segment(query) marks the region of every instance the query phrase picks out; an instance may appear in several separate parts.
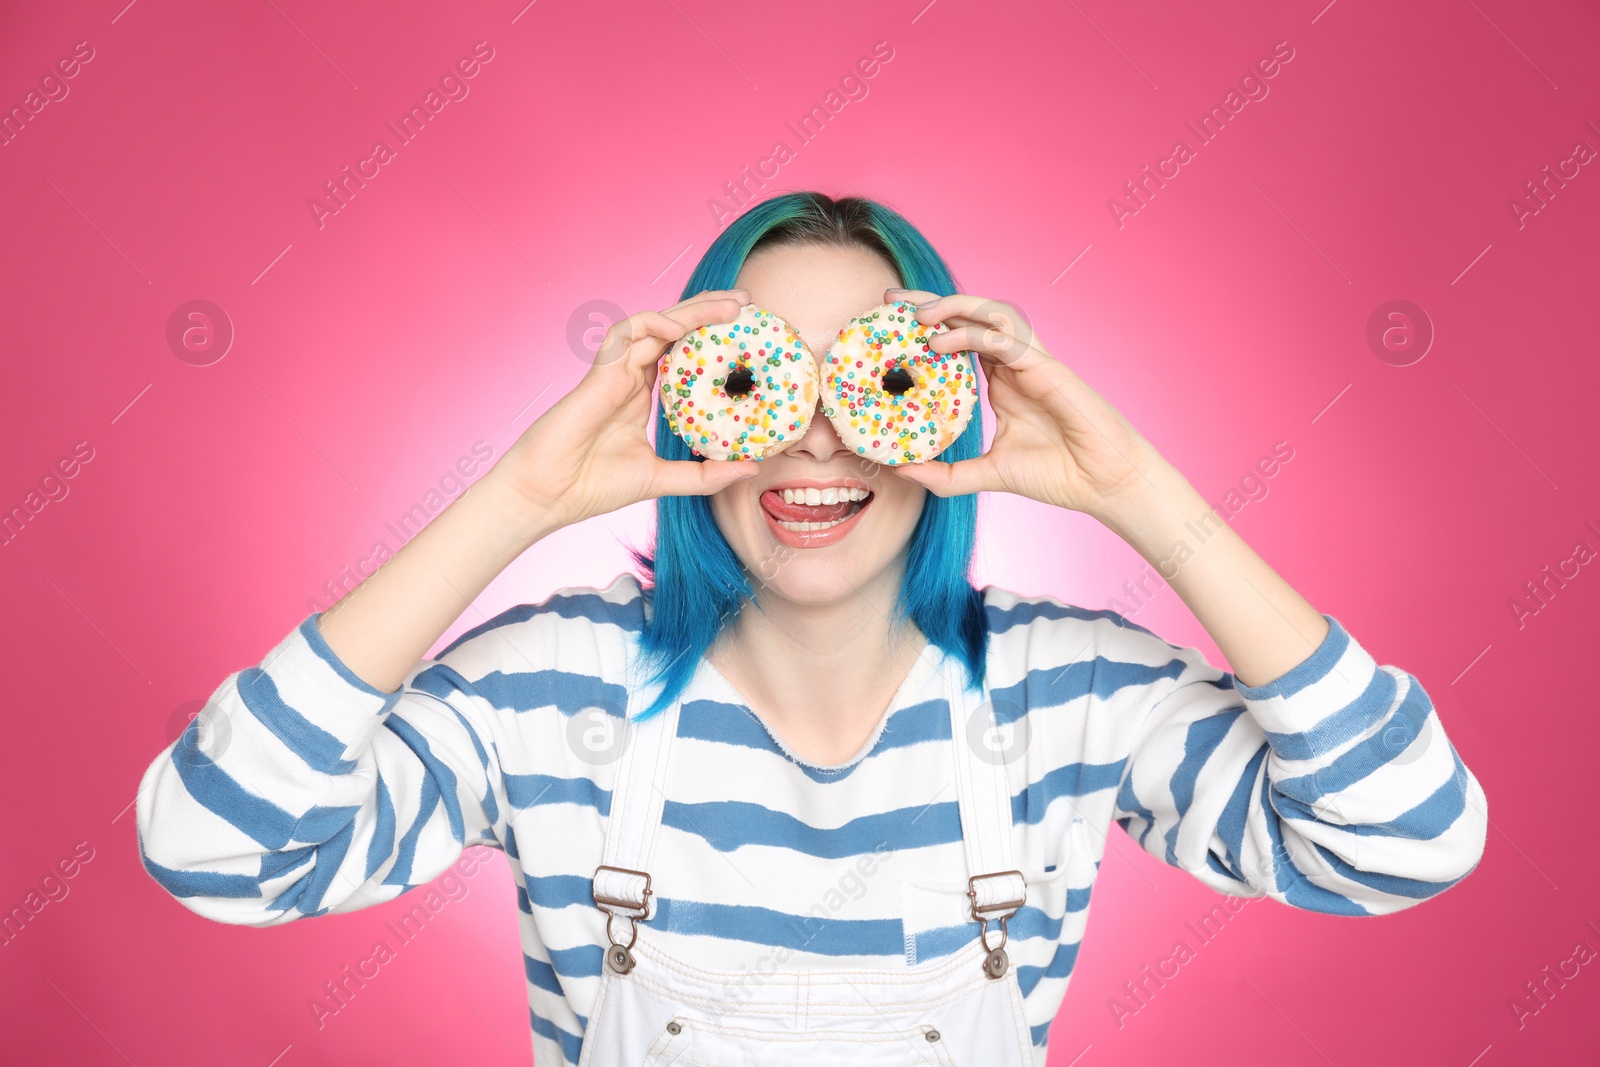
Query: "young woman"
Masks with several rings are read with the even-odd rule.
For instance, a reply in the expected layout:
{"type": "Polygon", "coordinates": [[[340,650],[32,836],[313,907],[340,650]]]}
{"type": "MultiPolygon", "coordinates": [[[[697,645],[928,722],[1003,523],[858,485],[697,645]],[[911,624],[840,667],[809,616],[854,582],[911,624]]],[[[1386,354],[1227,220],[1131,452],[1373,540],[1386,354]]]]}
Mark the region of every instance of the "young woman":
{"type": "Polygon", "coordinates": [[[379,904],[438,877],[472,844],[503,849],[517,884],[534,1047],[540,1064],[744,1063],[1043,1064],[1047,1030],[1070,980],[1110,824],[1219,892],[1345,916],[1392,913],[1442,892],[1476,867],[1485,841],[1486,801],[1412,674],[1377,663],[1334,618],[1319,613],[1252,551],[1173,466],[1073,372],[1045,351],[1008,307],[958,292],[941,258],[903,217],[872,201],[793,193],[754,206],[716,239],[674,307],[617,322],[581,382],[535,422],[497,465],[354,593],[296,627],[257,665],[226,678],[199,719],[148,768],[136,814],[146,869],[194,912],[222,922],[263,925],[379,904]],[[657,412],[654,445],[646,434],[663,349],[752,302],[792,323],[819,359],[852,316],[897,298],[915,301],[922,324],[944,323],[935,352],[976,351],[998,425],[985,454],[980,416],[935,461],[891,468],[859,459],[820,414],[789,449],[759,461],[703,461],[657,412]],[[1156,565],[1227,656],[1231,675],[1114,614],[968,583],[977,497],[1004,490],[1095,516],[1156,565]],[[605,588],[569,588],[468,631],[432,659],[420,658],[499,572],[551,531],[649,498],[658,501],[655,549],[605,588]],[[844,521],[821,529],[779,523],[772,490],[806,487],[868,490],[844,521]],[[1195,522],[1209,531],[1198,550],[1180,553],[1195,522]]]}

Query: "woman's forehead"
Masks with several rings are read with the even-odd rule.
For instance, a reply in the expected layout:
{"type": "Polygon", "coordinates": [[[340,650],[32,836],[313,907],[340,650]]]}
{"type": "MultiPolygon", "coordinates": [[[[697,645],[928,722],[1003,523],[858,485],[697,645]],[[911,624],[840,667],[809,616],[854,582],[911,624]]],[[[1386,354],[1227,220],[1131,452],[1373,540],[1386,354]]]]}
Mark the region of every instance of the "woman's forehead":
{"type": "Polygon", "coordinates": [[[762,249],[748,256],[735,284],[748,290],[751,302],[783,318],[798,331],[815,356],[821,358],[850,319],[884,302],[884,289],[901,284],[894,270],[880,255],[864,248],[814,245],[781,245],[762,249]]]}

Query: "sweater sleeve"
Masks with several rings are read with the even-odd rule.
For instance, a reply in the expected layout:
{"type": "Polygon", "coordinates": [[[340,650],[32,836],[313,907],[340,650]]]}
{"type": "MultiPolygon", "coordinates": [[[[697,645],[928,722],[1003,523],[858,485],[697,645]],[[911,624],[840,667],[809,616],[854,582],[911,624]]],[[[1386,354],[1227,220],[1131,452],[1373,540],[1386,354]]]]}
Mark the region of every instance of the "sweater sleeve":
{"type": "Polygon", "coordinates": [[[1114,817],[1143,849],[1227,895],[1268,897],[1299,908],[1340,915],[1374,915],[1398,911],[1442,892],[1472,872],[1483,854],[1487,824],[1486,796],[1447,738],[1429,696],[1414,676],[1391,666],[1379,666],[1338,621],[1326,615],[1330,632],[1307,659],[1270,684],[1250,688],[1208,664],[1195,648],[1177,650],[1177,676],[1134,710],[1131,740],[1116,797],[1114,817]]]}
{"type": "Polygon", "coordinates": [[[382,693],[356,676],[325,643],[314,613],[285,637],[260,664],[227,676],[194,722],[148,766],[135,801],[141,859],[154,880],[193,911],[221,922],[265,926],[329,912],[348,911],[384,902],[443,873],[470,844],[498,846],[498,768],[487,724],[493,709],[444,655],[441,662],[422,660],[396,692],[382,693]]]}

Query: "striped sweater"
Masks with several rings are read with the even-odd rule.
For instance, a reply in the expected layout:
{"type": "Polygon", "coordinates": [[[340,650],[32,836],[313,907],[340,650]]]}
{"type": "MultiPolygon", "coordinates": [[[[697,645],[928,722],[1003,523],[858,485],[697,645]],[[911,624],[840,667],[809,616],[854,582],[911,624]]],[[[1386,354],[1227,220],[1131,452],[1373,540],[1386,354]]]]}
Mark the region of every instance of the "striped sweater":
{"type": "MultiPolygon", "coordinates": [[[[603,918],[590,897],[617,765],[609,739],[627,708],[633,636],[645,624],[648,602],[631,573],[603,588],[570,588],[503,613],[416,665],[397,692],[383,693],[359,679],[325,643],[311,614],[257,665],[226,677],[202,716],[148,767],[137,798],[137,827],[145,869],[188,908],[215,921],[263,926],[379,904],[439,877],[473,844],[503,850],[516,883],[533,1044],[538,1063],[576,1063],[602,968],[603,918]]],[[[987,678],[1010,782],[1016,856],[1029,884],[1028,905],[1010,921],[1010,945],[1041,1065],[1048,1029],[1069,985],[1112,822],[1151,854],[1231,897],[1268,897],[1298,908],[1351,916],[1388,914],[1438,894],[1472,871],[1483,853],[1486,797],[1447,739],[1425,690],[1410,673],[1376,663],[1333,617],[1324,642],[1282,678],[1255,689],[1117,615],[987,587],[982,590],[989,633],[987,678]]],[[[795,759],[705,659],[684,696],[652,866],[659,908],[647,931],[664,950],[704,967],[734,972],[808,968],[902,968],[960,950],[977,928],[949,905],[966,888],[948,711],[936,664],[944,654],[930,645],[901,685],[876,732],[850,762],[826,769],[795,759]]]]}

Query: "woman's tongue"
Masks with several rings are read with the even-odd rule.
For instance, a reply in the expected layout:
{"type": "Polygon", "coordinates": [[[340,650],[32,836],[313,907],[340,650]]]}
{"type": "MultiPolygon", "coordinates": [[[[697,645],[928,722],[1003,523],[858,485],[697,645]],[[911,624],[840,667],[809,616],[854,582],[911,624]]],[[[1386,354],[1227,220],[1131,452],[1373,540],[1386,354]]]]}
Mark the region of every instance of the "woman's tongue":
{"type": "Polygon", "coordinates": [[[844,501],[830,505],[825,504],[811,505],[785,503],[781,491],[769,490],[762,494],[761,501],[765,509],[777,519],[790,522],[829,522],[846,517],[852,512],[856,502],[844,501]]]}

